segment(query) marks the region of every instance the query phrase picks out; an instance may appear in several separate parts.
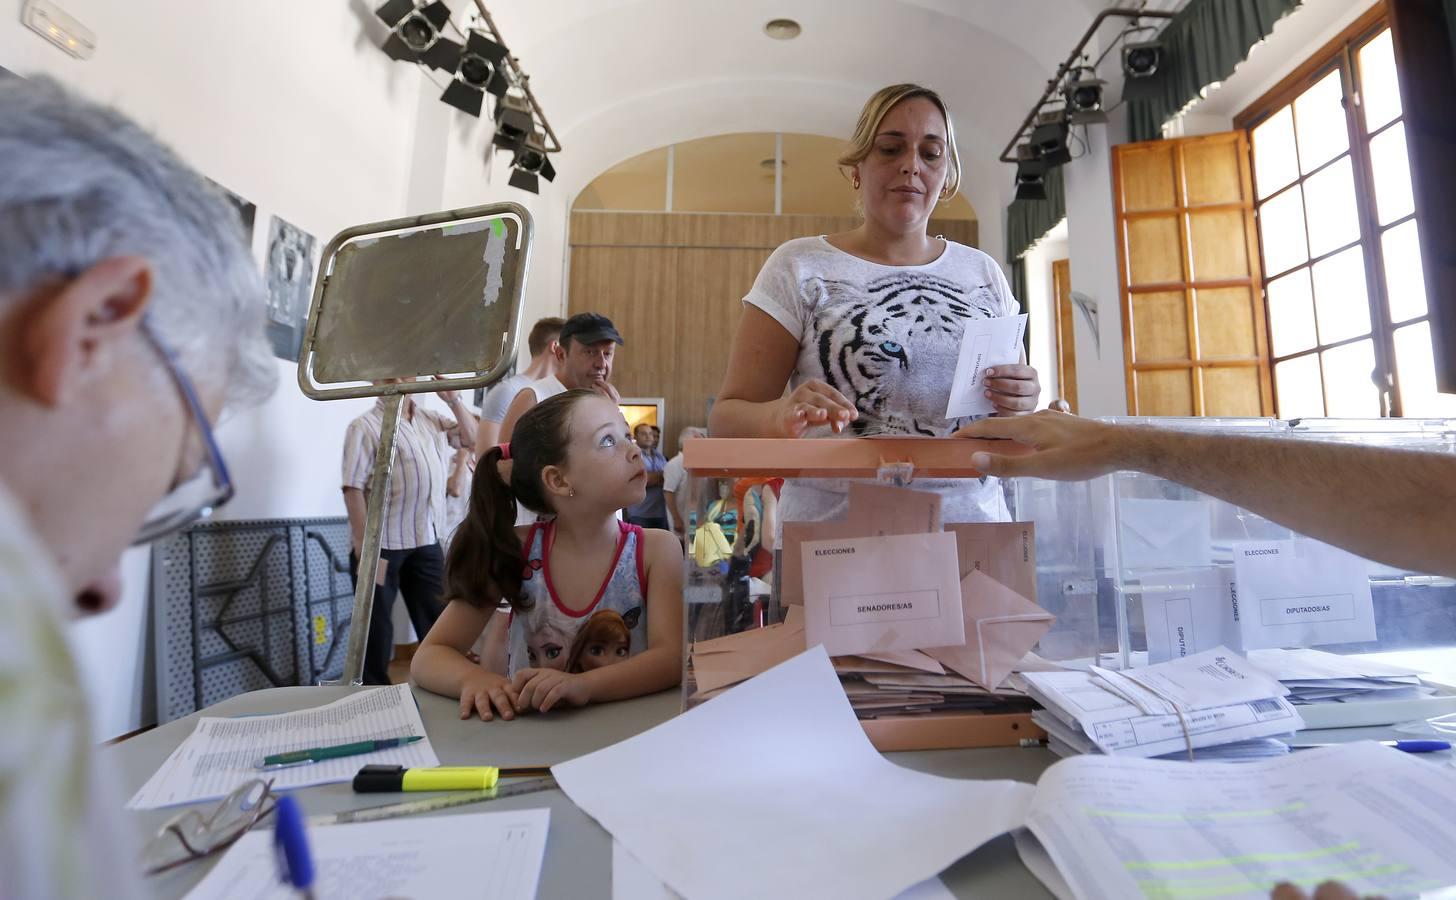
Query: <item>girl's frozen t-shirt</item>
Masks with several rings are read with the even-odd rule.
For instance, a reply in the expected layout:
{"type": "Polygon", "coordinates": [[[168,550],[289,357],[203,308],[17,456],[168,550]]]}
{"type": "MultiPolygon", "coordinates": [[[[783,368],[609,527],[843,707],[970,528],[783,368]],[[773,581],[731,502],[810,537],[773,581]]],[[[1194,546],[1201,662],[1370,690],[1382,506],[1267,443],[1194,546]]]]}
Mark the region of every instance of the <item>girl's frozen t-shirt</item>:
{"type": "MultiPolygon", "coordinates": [[[[524,668],[546,668],[578,673],[617,663],[645,649],[647,640],[645,603],[647,586],[644,564],[642,527],[619,522],[619,540],[615,561],[591,605],[578,612],[563,606],[553,586],[551,548],[554,542],[554,520],[532,525],[526,537],[522,593],[528,605],[511,614],[508,647],[508,673],[511,677],[524,668]]],[[[567,565],[570,561],[556,560],[557,565],[567,565]]]]}
{"type": "MultiPolygon", "coordinates": [[[[794,239],[775,249],[743,301],[767,313],[799,340],[799,351],[789,386],[794,389],[809,379],[820,379],[844,395],[859,411],[849,436],[885,434],[944,437],[966,424],[973,418],[946,419],[945,413],[967,321],[1014,315],[1020,311],[999,266],[983,252],[948,240],[938,259],[920,266],[887,266],[856,257],[831,245],[823,236],[794,239]]],[[[915,480],[912,487],[941,493],[945,521],[1005,521],[1010,518],[999,483],[990,477],[970,480],[915,480]]],[[[847,481],[838,479],[790,479],[782,493],[778,512],[783,521],[823,521],[843,518],[847,511],[847,481]]],[[[823,427],[810,433],[811,438],[833,436],[823,427]]]]}

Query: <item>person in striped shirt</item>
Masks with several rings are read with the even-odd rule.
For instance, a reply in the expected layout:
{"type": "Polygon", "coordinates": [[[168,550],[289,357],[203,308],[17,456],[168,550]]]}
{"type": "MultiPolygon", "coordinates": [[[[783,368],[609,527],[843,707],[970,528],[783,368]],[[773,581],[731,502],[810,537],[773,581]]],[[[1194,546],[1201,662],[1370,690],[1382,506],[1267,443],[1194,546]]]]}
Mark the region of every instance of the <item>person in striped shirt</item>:
{"type": "MultiPolygon", "coordinates": [[[[424,408],[408,395],[402,401],[390,481],[381,525],[379,562],[374,613],[370,620],[363,675],[365,685],[389,684],[388,667],[393,656],[394,638],[392,611],[396,597],[402,597],[417,635],[423,639],[441,612],[444,575],[444,554],[441,541],[449,535],[446,495],[451,459],[456,449],[472,446],[477,422],[456,391],[441,391],[436,394],[449,406],[455,418],[424,408]]],[[[372,409],[351,422],[345,434],[342,473],[343,494],[352,536],[351,571],[358,573],[358,556],[364,537],[368,490],[383,423],[384,399],[380,398],[372,409]]]]}

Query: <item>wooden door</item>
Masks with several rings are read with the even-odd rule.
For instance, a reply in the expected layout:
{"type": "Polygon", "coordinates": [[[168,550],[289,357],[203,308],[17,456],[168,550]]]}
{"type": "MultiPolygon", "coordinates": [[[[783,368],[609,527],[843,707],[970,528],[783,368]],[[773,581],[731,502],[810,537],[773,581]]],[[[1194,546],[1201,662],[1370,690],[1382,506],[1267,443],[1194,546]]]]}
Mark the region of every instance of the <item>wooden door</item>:
{"type": "Polygon", "coordinates": [[[1055,310],[1058,382],[1061,399],[1067,403],[1071,412],[1076,413],[1078,409],[1076,364],[1069,259],[1052,261],[1052,275],[1055,310]]]}
{"type": "Polygon", "coordinates": [[[1251,177],[1245,132],[1228,133],[1114,146],[1113,173],[1129,413],[1147,416],[1257,416],[1273,414],[1251,177]]]}

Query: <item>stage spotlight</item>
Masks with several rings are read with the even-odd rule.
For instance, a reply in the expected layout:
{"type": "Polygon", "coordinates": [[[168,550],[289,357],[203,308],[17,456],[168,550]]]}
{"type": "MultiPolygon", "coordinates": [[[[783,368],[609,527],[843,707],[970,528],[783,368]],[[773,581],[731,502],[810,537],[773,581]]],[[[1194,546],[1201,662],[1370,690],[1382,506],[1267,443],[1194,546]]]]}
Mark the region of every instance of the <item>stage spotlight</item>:
{"type": "Polygon", "coordinates": [[[523,146],[534,131],[534,122],[529,101],[523,96],[513,93],[507,93],[496,102],[494,116],[497,128],[492,142],[496,148],[510,151],[514,154],[523,146]]]}
{"type": "Polygon", "coordinates": [[[413,0],[388,0],[376,10],[376,16],[391,28],[391,32],[382,49],[394,60],[423,63],[440,70],[455,71],[460,64],[462,47],[442,34],[450,18],[450,8],[441,0],[422,5],[413,0]]]}
{"type": "Polygon", "coordinates": [[[1050,166],[1038,156],[1035,148],[1029,143],[1023,143],[1017,146],[1017,166],[1015,178],[1016,189],[1015,200],[1046,200],[1044,176],[1050,166]]]}
{"type": "Polygon", "coordinates": [[[1067,84],[1064,93],[1066,108],[1069,120],[1073,124],[1082,125],[1107,122],[1107,116],[1103,109],[1102,101],[1104,81],[1093,77],[1090,71],[1084,71],[1067,84]]]}
{"type": "Polygon", "coordinates": [[[1053,112],[1039,114],[1030,138],[1030,145],[1038,160],[1050,167],[1064,164],[1072,160],[1067,141],[1069,131],[1065,114],[1061,109],[1053,112]]]}
{"type": "Polygon", "coordinates": [[[1162,41],[1155,41],[1137,42],[1124,44],[1122,53],[1123,69],[1125,75],[1130,78],[1144,78],[1154,75],[1158,70],[1162,57],[1162,41]]]}
{"type": "Polygon", "coordinates": [[[548,181],[553,181],[556,173],[544,148],[544,141],[538,135],[523,145],[516,153],[512,163],[512,174],[509,181],[510,186],[534,193],[539,193],[539,178],[544,178],[548,181]]]}
{"type": "Polygon", "coordinates": [[[483,107],[484,93],[488,91],[498,97],[505,93],[510,82],[504,67],[507,49],[476,30],[468,34],[466,43],[453,79],[442,95],[440,100],[478,118],[483,107]]]}

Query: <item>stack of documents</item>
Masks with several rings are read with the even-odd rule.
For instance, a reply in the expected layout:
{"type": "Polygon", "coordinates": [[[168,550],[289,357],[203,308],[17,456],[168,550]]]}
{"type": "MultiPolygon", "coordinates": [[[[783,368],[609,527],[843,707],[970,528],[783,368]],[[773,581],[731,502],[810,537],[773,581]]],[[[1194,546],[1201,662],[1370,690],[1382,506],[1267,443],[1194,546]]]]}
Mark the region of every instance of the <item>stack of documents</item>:
{"type": "Polygon", "coordinates": [[[1267,898],[1275,882],[1289,879],[1307,888],[1326,878],[1339,878],[1357,895],[1412,896],[1456,881],[1456,781],[1443,768],[1371,742],[1355,742],[1233,768],[1092,754],[1058,761],[1035,784],[941,778],[893,766],[870,747],[841,694],[828,658],[817,647],[775,668],[722,698],[604,750],[552,768],[565,794],[613,836],[614,858],[655,892],[630,895],[670,897],[668,889],[695,900],[819,897],[878,900],[913,887],[934,893],[934,875],[985,842],[1010,830],[1029,869],[1059,898],[1208,897],[1267,898]],[[791,834],[794,853],[762,853],[765,839],[791,834]],[[744,760],[768,760],[745,778],[704,777],[744,770],[744,760]]]}
{"type": "Polygon", "coordinates": [[[276,790],[350,781],[364,764],[386,764],[420,768],[440,765],[429,739],[364,755],[335,758],[313,764],[261,772],[257,766],[265,756],[300,750],[390,738],[426,734],[408,683],[354,693],[321,707],[274,715],[200,718],[192,734],[186,738],[128,803],[129,809],[150,809],[221,798],[246,782],[266,774],[276,790]]]}
{"type": "Polygon", "coordinates": [[[850,485],[848,517],[843,522],[788,523],[784,526],[780,601],[789,613],[783,624],[693,644],[688,668],[690,704],[702,701],[813,646],[825,646],[856,713],[865,719],[957,711],[1027,712],[1032,704],[1022,691],[1006,684],[1008,678],[1055,620],[1035,603],[1034,534],[1029,523],[942,524],[940,495],[882,485],[857,483],[850,485]]]}
{"type": "Polygon", "coordinates": [[[1422,684],[1419,671],[1400,666],[1333,654],[1313,649],[1263,649],[1248,652],[1249,661],[1282,683],[1290,691],[1289,700],[1296,705],[1333,702],[1357,702],[1375,700],[1412,700],[1434,693],[1434,688],[1422,684]]]}
{"type": "Polygon", "coordinates": [[[1286,698],[1289,690],[1224,647],[1169,662],[1120,672],[1093,667],[1091,672],[1023,672],[1012,680],[1045,708],[1034,712],[1033,719],[1049,733],[1051,749],[1064,755],[1094,753],[1149,757],[1194,753],[1199,758],[1249,759],[1286,752],[1265,739],[1295,732],[1304,726],[1299,714],[1286,698]]]}

